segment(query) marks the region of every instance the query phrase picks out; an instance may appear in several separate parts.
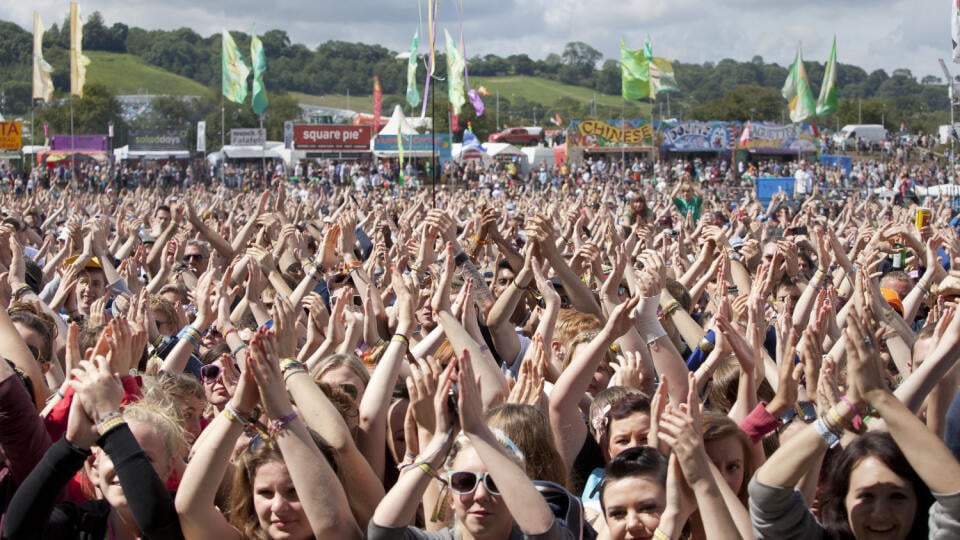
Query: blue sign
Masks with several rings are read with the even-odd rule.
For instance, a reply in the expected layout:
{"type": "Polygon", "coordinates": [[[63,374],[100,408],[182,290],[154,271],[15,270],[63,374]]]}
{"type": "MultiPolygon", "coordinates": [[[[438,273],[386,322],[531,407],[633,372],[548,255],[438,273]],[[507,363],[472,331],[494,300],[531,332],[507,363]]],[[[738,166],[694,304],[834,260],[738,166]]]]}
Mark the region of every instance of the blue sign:
{"type": "Polygon", "coordinates": [[[852,168],[852,160],[850,156],[838,155],[831,155],[825,154],[821,156],[820,163],[828,167],[836,167],[843,168],[847,176],[850,175],[852,168]]]}
{"type": "MultiPolygon", "coordinates": [[[[412,157],[419,157],[436,153],[441,163],[452,160],[452,143],[450,134],[417,134],[415,135],[403,135],[402,143],[405,155],[412,157]]],[[[374,152],[399,153],[397,135],[377,135],[374,144],[374,152]]]]}
{"type": "Polygon", "coordinates": [[[794,177],[760,177],[756,179],[757,191],[757,198],[764,206],[768,205],[775,194],[780,191],[786,192],[788,198],[793,196],[794,182],[794,177]]]}

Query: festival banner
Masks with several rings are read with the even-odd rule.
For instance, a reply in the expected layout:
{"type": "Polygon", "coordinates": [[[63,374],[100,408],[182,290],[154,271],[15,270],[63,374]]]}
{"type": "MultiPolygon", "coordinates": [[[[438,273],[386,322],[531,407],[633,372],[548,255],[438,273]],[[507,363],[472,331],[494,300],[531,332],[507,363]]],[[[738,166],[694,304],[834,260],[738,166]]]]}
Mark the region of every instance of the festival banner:
{"type": "Polygon", "coordinates": [[[762,153],[806,152],[818,150],[817,140],[820,135],[815,125],[805,123],[784,125],[774,123],[752,122],[750,126],[750,139],[739,147],[743,149],[750,149],[762,153]]]}
{"type": "Polygon", "coordinates": [[[297,150],[362,151],[369,151],[372,132],[372,126],[368,125],[293,125],[293,142],[297,150]]]}
{"type": "Polygon", "coordinates": [[[33,61],[32,92],[32,99],[37,100],[41,99],[45,102],[49,102],[53,95],[54,88],[51,75],[53,68],[44,60],[42,49],[42,42],[45,30],[43,24],[40,14],[34,11],[33,61]]]}
{"type": "Polygon", "coordinates": [[[648,120],[584,120],[586,121],[572,120],[568,130],[567,147],[615,147],[624,144],[628,146],[641,146],[650,145],[653,134],[653,127],[648,120]]]}
{"type": "Polygon", "coordinates": [[[257,128],[238,128],[230,130],[230,145],[235,146],[261,146],[265,145],[266,139],[266,130],[257,128]]]}
{"type": "Polygon", "coordinates": [[[663,145],[665,149],[673,151],[729,151],[733,146],[735,127],[726,122],[716,121],[705,122],[701,121],[686,121],[661,124],[660,128],[663,138],[663,145]]]}
{"type": "Polygon", "coordinates": [[[154,151],[178,151],[187,149],[187,133],[183,130],[130,130],[128,137],[129,150],[154,151]]]}
{"type": "Polygon", "coordinates": [[[243,56],[230,33],[225,28],[222,32],[222,91],[225,98],[236,103],[243,103],[247,95],[247,79],[251,71],[244,61],[243,56]]]}
{"type": "Polygon", "coordinates": [[[99,151],[106,152],[108,148],[108,137],[105,135],[53,135],[50,139],[50,150],[68,150],[99,151]]]}
{"type": "Polygon", "coordinates": [[[76,96],[83,97],[83,90],[85,83],[86,68],[90,63],[90,59],[83,55],[82,49],[83,31],[83,23],[81,19],[78,4],[75,2],[70,2],[70,55],[71,77],[71,94],[76,96]]]}
{"type": "Polygon", "coordinates": [[[22,147],[22,125],[21,121],[0,121],[0,150],[10,150],[19,151],[22,147]]]}
{"type": "Polygon", "coordinates": [[[255,114],[260,115],[265,111],[268,105],[268,100],[263,79],[263,74],[267,68],[266,58],[262,43],[258,36],[254,35],[251,38],[251,60],[253,67],[252,98],[251,102],[252,108],[255,114]]]}

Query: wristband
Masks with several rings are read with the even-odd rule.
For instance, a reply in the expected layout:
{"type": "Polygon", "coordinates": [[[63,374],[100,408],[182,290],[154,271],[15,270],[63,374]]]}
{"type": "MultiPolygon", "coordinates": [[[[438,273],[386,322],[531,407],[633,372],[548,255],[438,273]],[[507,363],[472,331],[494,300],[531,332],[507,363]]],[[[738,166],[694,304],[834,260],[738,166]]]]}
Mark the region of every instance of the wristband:
{"type": "Polygon", "coordinates": [[[669,535],[668,535],[658,528],[656,528],[653,535],[654,540],[672,540],[669,535]]]}
{"type": "Polygon", "coordinates": [[[224,339],[226,339],[226,337],[232,333],[238,332],[237,328],[232,326],[224,330],[221,334],[224,339]]]}
{"type": "Polygon", "coordinates": [[[96,423],[97,430],[101,437],[102,437],[114,429],[126,423],[120,411],[116,410],[104,416],[96,423]]]}
{"type": "Polygon", "coordinates": [[[233,405],[231,401],[228,401],[225,405],[223,411],[225,417],[232,421],[239,421],[243,426],[247,426],[253,424],[249,417],[241,414],[237,410],[233,405]]]}
{"type": "Polygon", "coordinates": [[[825,441],[829,448],[835,448],[840,442],[840,437],[829,428],[823,417],[819,417],[814,423],[815,428],[819,436],[825,441]]]}
{"type": "Polygon", "coordinates": [[[399,342],[403,343],[409,347],[409,340],[405,335],[401,334],[396,334],[391,338],[391,342],[399,342]]]}
{"type": "MultiPolygon", "coordinates": [[[[851,422],[854,432],[860,433],[864,427],[863,419],[858,409],[854,405],[847,397],[846,395],[842,395],[840,398],[841,401],[848,406],[855,415],[852,419],[851,422]]],[[[839,416],[839,413],[836,414],[839,416]]]]}
{"type": "Polygon", "coordinates": [[[660,293],[653,296],[641,298],[636,308],[636,322],[638,331],[644,340],[648,344],[657,339],[666,335],[666,332],[660,323],[657,317],[657,309],[659,305],[660,293]]]}
{"type": "Polygon", "coordinates": [[[269,427],[269,434],[274,437],[283,431],[288,428],[289,424],[295,420],[298,416],[296,412],[292,410],[292,412],[272,422],[269,427]]]}

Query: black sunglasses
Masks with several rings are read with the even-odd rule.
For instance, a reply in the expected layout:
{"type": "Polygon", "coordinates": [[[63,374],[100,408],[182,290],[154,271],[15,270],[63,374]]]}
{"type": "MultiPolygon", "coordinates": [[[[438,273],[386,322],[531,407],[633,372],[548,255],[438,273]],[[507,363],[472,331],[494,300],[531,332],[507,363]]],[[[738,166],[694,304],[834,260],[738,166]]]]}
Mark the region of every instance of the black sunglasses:
{"type": "Polygon", "coordinates": [[[184,262],[188,262],[195,259],[200,260],[202,260],[206,257],[202,254],[186,254],[182,257],[184,262]]]}
{"type": "MultiPolygon", "coordinates": [[[[216,364],[208,364],[200,367],[201,381],[207,384],[211,384],[219,380],[222,374],[222,370],[220,366],[216,364]]],[[[234,364],[235,369],[239,372],[239,365],[234,364]]]]}
{"type": "Polygon", "coordinates": [[[467,495],[474,492],[481,479],[487,492],[494,495],[499,495],[500,493],[490,473],[482,473],[471,471],[451,471],[448,476],[448,484],[451,491],[456,494],[461,495],[467,495]]]}

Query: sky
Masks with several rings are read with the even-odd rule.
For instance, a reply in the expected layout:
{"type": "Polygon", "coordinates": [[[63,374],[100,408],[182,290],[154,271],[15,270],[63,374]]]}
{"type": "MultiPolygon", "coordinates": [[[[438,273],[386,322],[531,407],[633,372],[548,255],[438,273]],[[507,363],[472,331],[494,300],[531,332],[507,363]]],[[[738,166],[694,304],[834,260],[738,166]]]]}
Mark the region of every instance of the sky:
{"type": "MultiPolygon", "coordinates": [[[[459,35],[458,8],[463,10],[463,32],[468,58],[490,54],[504,57],[523,53],[535,60],[562,53],[567,42],[580,41],[598,50],[605,59],[618,59],[621,36],[629,48],[640,48],[649,34],[655,55],[686,63],[716,62],[726,58],[747,62],[759,54],[765,62],[789,66],[801,44],[805,61],[826,62],[833,36],[838,36],[838,61],[872,70],[909,69],[918,80],[927,75],[942,76],[937,59],[951,57],[949,9],[954,0],[663,0],[440,0],[437,47],[442,48],[444,27],[455,37],[459,35]]],[[[378,44],[396,52],[409,50],[413,33],[420,29],[420,52],[425,50],[427,30],[426,0],[231,0],[81,0],[81,15],[99,11],[108,27],[116,22],[148,29],[173,29],[186,26],[207,37],[225,28],[254,34],[273,29],[285,29],[292,41],[312,48],[329,40],[378,44]]],[[[46,25],[61,24],[69,13],[69,1],[35,0],[28,2],[9,2],[0,18],[10,20],[32,31],[33,10],[39,11],[46,25]]],[[[954,75],[960,74],[960,65],[949,64],[954,75]]]]}

